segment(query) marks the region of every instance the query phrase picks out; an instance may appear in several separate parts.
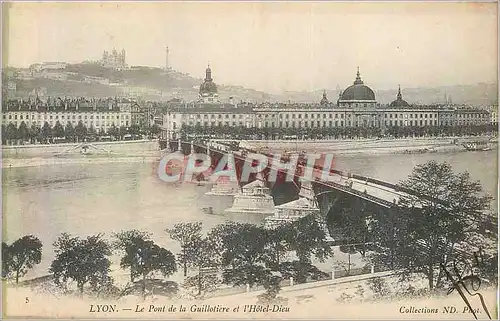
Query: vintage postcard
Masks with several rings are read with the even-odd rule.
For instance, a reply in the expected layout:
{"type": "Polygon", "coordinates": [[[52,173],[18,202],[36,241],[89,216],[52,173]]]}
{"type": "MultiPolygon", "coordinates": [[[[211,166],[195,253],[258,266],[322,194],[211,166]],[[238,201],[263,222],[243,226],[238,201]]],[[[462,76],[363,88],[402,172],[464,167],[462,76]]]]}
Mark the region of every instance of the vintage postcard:
{"type": "Polygon", "coordinates": [[[498,4],[494,2],[166,2],[11,2],[2,4],[2,314],[4,318],[123,319],[498,319],[498,4]]]}

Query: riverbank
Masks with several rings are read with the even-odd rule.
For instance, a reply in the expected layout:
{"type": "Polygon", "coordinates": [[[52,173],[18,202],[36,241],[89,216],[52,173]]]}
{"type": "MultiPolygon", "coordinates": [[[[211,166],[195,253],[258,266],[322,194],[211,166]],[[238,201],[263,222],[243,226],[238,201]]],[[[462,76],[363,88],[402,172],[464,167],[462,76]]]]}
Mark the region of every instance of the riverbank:
{"type": "MultiPolygon", "coordinates": [[[[241,145],[255,150],[271,152],[299,151],[303,151],[311,153],[320,152],[333,152],[341,154],[389,154],[394,153],[399,154],[404,153],[409,154],[413,153],[452,152],[457,152],[466,151],[464,147],[455,141],[456,139],[461,140],[466,140],[472,138],[447,137],[445,138],[426,138],[404,139],[377,139],[347,140],[295,141],[243,141],[241,145]]],[[[491,148],[497,148],[496,141],[491,148]]],[[[488,139],[483,137],[482,139],[488,139]]]]}
{"type": "Polygon", "coordinates": [[[98,164],[121,163],[147,163],[154,162],[159,160],[159,156],[147,156],[125,157],[103,157],[88,155],[89,156],[84,156],[68,158],[60,158],[56,157],[48,158],[37,157],[29,158],[3,158],[2,163],[2,168],[5,169],[9,168],[32,167],[45,166],[72,165],[98,164]]]}
{"type": "MultiPolygon", "coordinates": [[[[38,145],[2,146],[2,168],[41,166],[46,165],[79,164],[95,164],[127,162],[150,162],[157,161],[162,156],[157,140],[141,140],[139,141],[104,142],[91,143],[95,147],[90,149],[90,154],[82,154],[79,149],[74,149],[77,144],[38,145]]],[[[263,152],[274,153],[278,152],[303,151],[310,153],[320,153],[331,152],[344,155],[357,154],[408,154],[468,152],[461,144],[455,142],[455,139],[469,139],[465,138],[446,137],[442,138],[389,139],[380,140],[376,139],[350,140],[293,141],[287,140],[263,141],[264,140],[242,141],[240,146],[263,152]]],[[[492,149],[497,149],[497,143],[490,144],[492,149]]]]}
{"type": "MultiPolygon", "coordinates": [[[[159,154],[159,147],[158,140],[137,140],[133,141],[98,142],[87,143],[89,152],[95,154],[127,157],[130,156],[142,156],[154,154],[159,154]]],[[[20,145],[2,146],[2,158],[9,158],[42,157],[52,157],[59,155],[78,157],[87,155],[81,155],[81,148],[75,149],[80,143],[63,143],[59,144],[46,144],[24,145],[20,145]]]]}

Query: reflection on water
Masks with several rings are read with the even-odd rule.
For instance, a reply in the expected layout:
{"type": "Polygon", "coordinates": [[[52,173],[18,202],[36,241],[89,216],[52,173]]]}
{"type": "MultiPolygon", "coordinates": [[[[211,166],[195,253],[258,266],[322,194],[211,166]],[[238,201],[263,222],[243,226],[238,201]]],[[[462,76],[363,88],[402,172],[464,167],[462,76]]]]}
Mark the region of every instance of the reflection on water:
{"type": "MultiPolygon", "coordinates": [[[[53,257],[50,244],[63,232],[84,236],[97,233],[105,233],[108,237],[111,233],[127,229],[137,229],[151,232],[155,241],[175,252],[178,250],[178,244],[169,238],[164,230],[179,222],[194,221],[202,221],[206,230],[228,219],[240,221],[258,223],[263,217],[224,213],[224,209],[231,207],[232,197],[208,196],[204,194],[211,186],[198,186],[194,184],[168,184],[158,179],[156,163],[110,163],[92,165],[84,164],[15,168],[3,169],[3,209],[4,241],[10,242],[23,235],[33,234],[39,237],[45,245],[43,261],[36,274],[44,273],[53,257]],[[205,207],[213,207],[214,214],[209,214],[204,211],[205,207]]],[[[495,151],[448,154],[389,155],[360,155],[338,156],[336,162],[337,168],[389,181],[396,182],[406,177],[414,166],[431,159],[450,162],[456,171],[469,171],[473,179],[480,180],[486,191],[495,196],[497,171],[495,151]]]]}

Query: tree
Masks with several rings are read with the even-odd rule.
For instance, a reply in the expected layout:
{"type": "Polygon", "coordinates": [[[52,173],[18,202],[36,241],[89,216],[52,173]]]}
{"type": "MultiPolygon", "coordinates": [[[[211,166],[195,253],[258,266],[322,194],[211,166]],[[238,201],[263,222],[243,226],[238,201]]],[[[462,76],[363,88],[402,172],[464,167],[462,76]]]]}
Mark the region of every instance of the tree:
{"type": "Polygon", "coordinates": [[[124,137],[124,135],[128,134],[129,131],[127,127],[123,126],[120,126],[118,129],[118,134],[120,139],[123,139],[124,137]]]}
{"type": "Polygon", "coordinates": [[[7,128],[3,123],[1,126],[1,130],[2,144],[5,145],[6,145],[7,140],[6,139],[6,128],[7,128]]]}
{"type": "Polygon", "coordinates": [[[216,290],[218,285],[220,284],[220,280],[216,274],[208,273],[201,272],[195,275],[187,277],[182,285],[186,288],[195,289],[197,297],[201,297],[206,293],[216,290]]]}
{"type": "Polygon", "coordinates": [[[311,214],[294,221],[292,224],[294,230],[293,241],[290,249],[295,250],[300,262],[311,263],[311,254],[314,254],[321,262],[333,254],[331,248],[326,241],[326,234],[320,222],[320,218],[315,214],[311,214]]]}
{"type": "Polygon", "coordinates": [[[193,260],[192,265],[198,269],[198,274],[187,278],[184,285],[187,287],[195,287],[197,290],[197,295],[201,296],[203,292],[214,290],[218,283],[220,282],[216,274],[216,271],[210,271],[208,272],[204,269],[216,269],[216,256],[215,249],[209,238],[199,238],[193,240],[192,247],[191,245],[193,260]]]}
{"type": "Polygon", "coordinates": [[[6,131],[6,138],[8,141],[12,141],[13,140],[18,139],[18,132],[17,125],[13,123],[9,123],[7,126],[6,131]]]}
{"type": "Polygon", "coordinates": [[[399,249],[404,248],[404,244],[407,240],[405,233],[405,228],[407,224],[405,216],[402,216],[398,210],[390,210],[376,216],[376,218],[372,223],[370,234],[374,243],[375,252],[371,253],[370,259],[373,263],[391,270],[395,270],[395,266],[396,257],[399,253],[399,249]]]}
{"type": "Polygon", "coordinates": [[[208,235],[208,239],[209,238],[215,250],[217,256],[218,264],[224,267],[231,265],[235,269],[236,245],[238,242],[238,237],[237,232],[240,227],[241,223],[230,221],[228,221],[222,224],[219,224],[212,228],[208,235]]]}
{"type": "Polygon", "coordinates": [[[113,235],[115,240],[112,245],[113,248],[125,252],[126,256],[122,259],[121,265],[130,267],[130,281],[133,283],[138,275],[139,276],[136,265],[136,260],[135,260],[132,252],[136,251],[138,246],[143,242],[150,239],[150,235],[149,233],[136,230],[131,230],[127,231],[122,231],[113,235]],[[130,260],[130,261],[125,262],[122,260],[130,260]]]}
{"type": "Polygon", "coordinates": [[[174,240],[178,241],[181,246],[181,252],[178,259],[179,263],[183,265],[184,276],[187,276],[187,272],[188,266],[192,265],[196,258],[195,256],[197,252],[196,245],[199,244],[197,240],[201,239],[202,222],[188,222],[186,223],[181,223],[175,224],[172,229],[167,229],[166,231],[170,236],[174,240]]]}
{"type": "Polygon", "coordinates": [[[281,260],[284,256],[290,249],[290,245],[292,244],[294,235],[294,231],[293,226],[290,222],[286,224],[282,224],[273,229],[266,230],[266,256],[265,260],[268,267],[277,267],[281,262],[281,260]]]}
{"type": "Polygon", "coordinates": [[[48,122],[45,122],[41,130],[41,136],[44,142],[45,143],[46,143],[48,138],[52,136],[52,129],[48,122]]]}
{"type": "Polygon", "coordinates": [[[315,266],[308,262],[295,261],[289,262],[283,262],[279,264],[278,270],[281,274],[284,279],[289,279],[291,276],[296,283],[306,283],[308,278],[315,280],[323,280],[331,278],[329,274],[320,270],[315,266]]]}
{"type": "Polygon", "coordinates": [[[161,129],[159,125],[155,124],[154,123],[151,127],[150,131],[152,135],[158,135],[161,131],[161,129]]]}
{"type": "Polygon", "coordinates": [[[41,131],[40,126],[39,128],[36,124],[32,124],[29,131],[29,135],[31,143],[35,143],[37,139],[39,139],[41,131]]]}
{"type": "Polygon", "coordinates": [[[81,141],[82,141],[86,135],[87,133],[87,129],[86,127],[81,120],[80,120],[77,125],[75,129],[75,134],[80,142],[81,141]]]}
{"type": "Polygon", "coordinates": [[[132,273],[133,278],[141,276],[142,293],[144,298],[146,295],[146,281],[156,272],[160,272],[165,277],[166,277],[174,273],[177,269],[175,261],[175,257],[170,251],[155,244],[153,241],[144,239],[139,237],[133,240],[135,242],[127,244],[125,251],[125,255],[121,260],[120,266],[123,268],[130,268],[132,273]]]}
{"type": "Polygon", "coordinates": [[[81,239],[78,237],[70,237],[69,234],[63,233],[53,245],[55,250],[56,257],[51,264],[49,271],[53,275],[55,283],[59,286],[66,287],[67,281],[70,279],[76,282],[79,292],[83,297],[84,287],[88,282],[95,291],[98,287],[112,284],[112,280],[109,275],[111,262],[108,258],[111,254],[111,248],[103,238],[101,234],[90,236],[85,239],[81,239]]]}
{"type": "Polygon", "coordinates": [[[75,135],[75,130],[71,122],[69,120],[66,125],[64,130],[66,137],[66,138],[70,139],[74,139],[75,135]]]}
{"type": "Polygon", "coordinates": [[[11,273],[11,263],[12,259],[11,257],[10,248],[8,244],[4,242],[2,242],[2,278],[7,278],[11,273]]]}
{"type": "Polygon", "coordinates": [[[64,128],[59,121],[57,121],[52,131],[54,133],[54,137],[64,137],[64,128]]]}
{"type": "Polygon", "coordinates": [[[92,125],[91,125],[88,130],[88,135],[92,137],[95,137],[97,134],[97,132],[94,126],[92,125]]]}
{"type": "Polygon", "coordinates": [[[138,135],[140,133],[140,129],[139,125],[134,124],[129,127],[129,133],[133,135],[138,135]]]}
{"type": "Polygon", "coordinates": [[[366,203],[357,199],[350,202],[350,206],[343,209],[340,214],[340,221],[342,225],[342,229],[346,237],[349,244],[357,244],[353,247],[364,257],[367,250],[366,242],[370,241],[370,232],[371,228],[370,223],[372,218],[372,214],[367,207],[366,203]]]}
{"type": "Polygon", "coordinates": [[[18,131],[18,135],[19,137],[23,142],[29,138],[29,130],[25,122],[23,121],[22,121],[19,127],[18,131]]]}
{"type": "Polygon", "coordinates": [[[263,284],[264,288],[267,291],[257,296],[259,299],[259,303],[266,304],[275,303],[278,294],[281,289],[281,284],[280,284],[283,279],[280,275],[275,274],[271,274],[264,280],[263,284]]]}
{"type": "Polygon", "coordinates": [[[483,193],[481,183],[472,181],[468,172],[458,174],[454,173],[450,164],[431,161],[424,164],[416,166],[410,176],[399,184],[399,189],[406,192],[400,199],[399,219],[404,223],[397,227],[396,234],[404,235],[404,242],[399,242],[394,267],[403,270],[403,276],[407,276],[413,273],[422,273],[426,276],[430,291],[439,285],[444,275],[439,267],[441,263],[445,265],[457,257],[459,248],[468,250],[482,246],[477,241],[477,235],[481,233],[481,224],[487,217],[483,212],[489,205],[491,198],[483,193]]]}
{"type": "Polygon", "coordinates": [[[119,138],[119,133],[118,129],[113,123],[112,126],[107,130],[107,134],[115,138],[115,139],[119,138]]]}
{"type": "Polygon", "coordinates": [[[59,121],[58,120],[54,126],[53,131],[54,136],[59,138],[64,136],[65,135],[63,126],[61,125],[59,121]]]}
{"type": "Polygon", "coordinates": [[[255,263],[253,264],[245,262],[240,263],[233,269],[228,269],[224,270],[223,275],[223,279],[224,283],[229,284],[233,284],[233,286],[238,286],[247,284],[251,287],[257,284],[263,284],[268,278],[271,273],[271,270],[260,264],[255,263]]]}
{"type": "Polygon", "coordinates": [[[42,250],[42,244],[40,240],[36,237],[32,235],[27,235],[17,240],[8,247],[8,255],[10,271],[15,274],[16,285],[19,281],[19,278],[25,275],[29,269],[33,268],[33,266],[41,262],[42,250]]]}
{"type": "Polygon", "coordinates": [[[221,263],[223,267],[230,266],[231,268],[224,271],[223,276],[224,283],[236,285],[248,284],[252,287],[255,284],[261,284],[271,271],[264,266],[267,255],[265,249],[267,241],[266,231],[262,228],[252,224],[246,223],[234,223],[232,224],[222,224],[222,228],[213,230],[209,235],[218,253],[222,249],[221,263]],[[218,231],[223,231],[219,235],[218,231]]]}

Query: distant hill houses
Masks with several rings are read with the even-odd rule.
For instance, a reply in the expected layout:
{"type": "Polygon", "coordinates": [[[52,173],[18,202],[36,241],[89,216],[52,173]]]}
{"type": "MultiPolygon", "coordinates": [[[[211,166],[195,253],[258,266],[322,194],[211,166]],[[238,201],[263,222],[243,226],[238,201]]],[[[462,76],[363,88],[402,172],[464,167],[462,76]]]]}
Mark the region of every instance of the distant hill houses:
{"type": "MultiPolygon", "coordinates": [[[[189,101],[198,99],[198,89],[203,80],[171,69],[142,66],[127,66],[124,49],[120,54],[115,50],[110,53],[104,52],[101,60],[93,62],[89,61],[77,64],[72,64],[64,62],[47,62],[34,64],[27,68],[7,68],[2,71],[3,81],[3,94],[8,98],[27,98],[35,94],[76,97],[86,96],[93,97],[107,97],[114,96],[148,100],[160,100],[164,101],[177,98],[189,101]]],[[[420,105],[439,104],[463,104],[475,106],[485,106],[498,105],[498,88],[496,84],[477,84],[475,85],[436,87],[403,88],[402,91],[408,103],[420,105]]],[[[271,94],[238,86],[220,84],[219,89],[220,100],[228,100],[231,96],[235,101],[266,102],[288,101],[302,103],[316,103],[320,101],[324,90],[320,90],[308,92],[286,92],[282,94],[271,94]]],[[[374,90],[378,101],[382,104],[389,104],[397,94],[397,87],[392,90],[374,90]]],[[[341,91],[340,87],[333,90],[326,90],[328,97],[338,97],[341,91]]]]}

